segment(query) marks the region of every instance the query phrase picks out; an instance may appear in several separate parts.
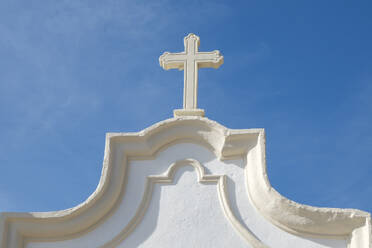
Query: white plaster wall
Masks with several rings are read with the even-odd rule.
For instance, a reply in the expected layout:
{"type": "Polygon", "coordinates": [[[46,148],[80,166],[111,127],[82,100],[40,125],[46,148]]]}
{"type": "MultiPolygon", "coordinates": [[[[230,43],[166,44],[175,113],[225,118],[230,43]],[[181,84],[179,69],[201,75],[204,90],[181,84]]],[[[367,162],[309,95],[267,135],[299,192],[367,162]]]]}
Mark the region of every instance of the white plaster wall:
{"type": "MultiPolygon", "coordinates": [[[[243,159],[220,161],[206,148],[197,144],[183,143],[173,145],[158,153],[154,160],[130,161],[125,193],[116,211],[99,226],[88,233],[73,239],[54,242],[34,243],[29,243],[26,248],[61,248],[102,247],[120,233],[128,224],[135,214],[143,196],[147,176],[163,174],[173,162],[183,159],[192,158],[199,161],[206,168],[206,174],[221,175],[227,175],[227,190],[231,208],[236,218],[252,233],[267,246],[277,248],[283,247],[318,248],[330,247],[335,248],[347,248],[346,240],[328,240],[300,237],[288,233],[273,225],[258,213],[250,201],[246,189],[244,173],[244,167],[245,163],[243,159]]],[[[118,247],[217,247],[251,247],[235,230],[224,215],[217,194],[217,184],[202,184],[197,181],[196,173],[192,167],[188,166],[178,169],[173,184],[155,184],[152,197],[144,217],[134,230],[118,247]]]]}
{"type": "Polygon", "coordinates": [[[176,184],[170,185],[161,185],[157,184],[154,189],[154,193],[148,211],[140,225],[134,231],[119,247],[139,247],[143,248],[160,247],[182,247],[186,248],[191,247],[247,247],[245,242],[231,227],[230,223],[227,222],[222,210],[219,206],[219,201],[215,184],[201,184],[197,182],[197,176],[195,170],[191,167],[183,167],[178,170],[175,180],[176,184]],[[181,196],[193,196],[191,197],[179,197],[181,196]]]}

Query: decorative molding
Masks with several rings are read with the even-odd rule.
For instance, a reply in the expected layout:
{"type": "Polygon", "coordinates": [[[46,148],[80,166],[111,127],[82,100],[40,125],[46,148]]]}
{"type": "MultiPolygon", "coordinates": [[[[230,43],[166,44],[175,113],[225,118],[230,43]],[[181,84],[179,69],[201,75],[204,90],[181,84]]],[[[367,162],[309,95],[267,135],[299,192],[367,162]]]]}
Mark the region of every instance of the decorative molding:
{"type": "Polygon", "coordinates": [[[284,230],[297,235],[327,238],[349,239],[349,248],[357,248],[372,247],[371,242],[371,218],[370,213],[355,209],[324,208],[314,207],[297,203],[286,198],[276,191],[271,185],[268,179],[266,168],[265,141],[265,134],[263,130],[259,133],[257,146],[250,150],[247,155],[246,180],[250,197],[259,211],[268,219],[273,223],[284,230]]]}
{"type": "Polygon", "coordinates": [[[191,116],[197,116],[204,117],[205,113],[203,109],[177,109],[173,111],[174,113],[174,117],[191,116]]]}
{"type": "Polygon", "coordinates": [[[152,195],[154,184],[168,184],[173,182],[175,172],[182,166],[191,165],[197,173],[198,177],[198,182],[203,184],[210,183],[216,184],[221,206],[225,216],[234,228],[244,239],[249,244],[254,248],[268,248],[260,241],[236,219],[232,211],[228,200],[226,188],[226,175],[205,175],[205,169],[197,160],[191,159],[185,159],[177,161],[170,165],[167,171],[161,175],[152,175],[147,177],[144,194],[140,204],[135,215],[126,227],[110,241],[100,247],[103,248],[112,248],[116,247],[127,238],[136,227],[142,220],[147,210],[152,197],[152,195]]]}
{"type": "MultiPolygon", "coordinates": [[[[190,116],[173,118],[158,123],[140,132],[134,133],[107,133],[102,173],[99,184],[93,194],[84,202],[73,208],[61,211],[36,213],[1,213],[0,218],[0,248],[24,248],[27,242],[58,240],[70,239],[88,232],[97,226],[114,211],[124,191],[128,161],[135,159],[148,159],[153,157],[161,150],[178,142],[189,141],[200,144],[210,149],[220,160],[244,156],[247,160],[245,171],[248,194],[258,211],[272,223],[284,230],[298,235],[325,238],[349,238],[349,248],[371,248],[371,221],[369,213],[352,209],[320,208],[308,206],[296,203],[284,197],[271,187],[267,176],[265,156],[265,137],[263,129],[230,130],[215,122],[203,117],[190,116]]],[[[229,218],[229,205],[222,200],[222,205],[226,214],[238,232],[247,237],[251,235],[231,214],[229,218]]],[[[220,194],[225,194],[223,184],[218,182],[220,194]]],[[[173,170],[171,165],[169,173],[170,178],[173,170]]],[[[151,181],[161,179],[152,177],[151,181]]],[[[250,243],[254,239],[247,238],[250,243]]],[[[256,247],[261,247],[258,242],[256,247]]]]}

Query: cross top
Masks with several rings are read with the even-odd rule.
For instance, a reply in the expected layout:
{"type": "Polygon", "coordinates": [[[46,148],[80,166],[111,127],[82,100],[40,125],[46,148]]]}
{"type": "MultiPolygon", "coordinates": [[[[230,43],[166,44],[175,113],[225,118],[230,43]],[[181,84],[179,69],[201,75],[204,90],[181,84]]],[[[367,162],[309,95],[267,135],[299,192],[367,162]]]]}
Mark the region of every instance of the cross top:
{"type": "Polygon", "coordinates": [[[166,70],[171,69],[175,69],[184,70],[184,86],[183,109],[175,110],[174,113],[175,116],[204,116],[204,110],[200,109],[197,109],[197,96],[198,74],[198,69],[201,68],[211,67],[217,69],[223,62],[223,57],[218,50],[210,52],[199,52],[198,49],[200,42],[199,37],[194,34],[189,34],[184,39],[185,51],[177,53],[164,52],[159,58],[160,66],[166,70]]]}

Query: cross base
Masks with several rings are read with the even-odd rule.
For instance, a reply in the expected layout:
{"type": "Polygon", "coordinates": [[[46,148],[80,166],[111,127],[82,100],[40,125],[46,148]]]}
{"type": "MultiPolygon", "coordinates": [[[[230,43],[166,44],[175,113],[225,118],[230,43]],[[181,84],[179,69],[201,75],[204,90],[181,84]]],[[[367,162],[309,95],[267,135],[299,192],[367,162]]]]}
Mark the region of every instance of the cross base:
{"type": "Polygon", "coordinates": [[[205,114],[203,109],[178,109],[174,110],[174,117],[191,116],[197,116],[204,117],[205,114]]]}

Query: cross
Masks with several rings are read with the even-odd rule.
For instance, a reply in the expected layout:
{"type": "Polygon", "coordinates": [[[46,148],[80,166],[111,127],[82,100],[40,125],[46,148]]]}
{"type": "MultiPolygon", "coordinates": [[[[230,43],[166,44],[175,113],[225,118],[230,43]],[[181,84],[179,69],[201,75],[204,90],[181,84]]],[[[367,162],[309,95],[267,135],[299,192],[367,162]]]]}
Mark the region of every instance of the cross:
{"type": "Polygon", "coordinates": [[[200,42],[199,37],[194,34],[189,34],[184,39],[185,51],[177,53],[164,52],[159,58],[160,66],[166,70],[171,69],[175,69],[184,70],[184,87],[183,106],[183,110],[176,110],[174,115],[204,115],[204,111],[200,109],[197,109],[197,96],[198,74],[198,69],[201,68],[211,67],[217,69],[223,62],[223,57],[218,50],[210,52],[199,52],[198,49],[200,42]]]}

